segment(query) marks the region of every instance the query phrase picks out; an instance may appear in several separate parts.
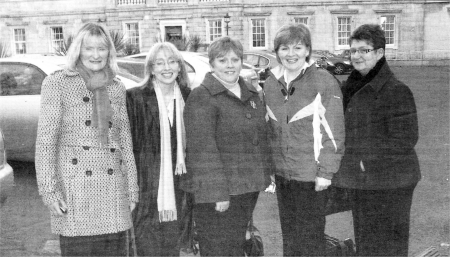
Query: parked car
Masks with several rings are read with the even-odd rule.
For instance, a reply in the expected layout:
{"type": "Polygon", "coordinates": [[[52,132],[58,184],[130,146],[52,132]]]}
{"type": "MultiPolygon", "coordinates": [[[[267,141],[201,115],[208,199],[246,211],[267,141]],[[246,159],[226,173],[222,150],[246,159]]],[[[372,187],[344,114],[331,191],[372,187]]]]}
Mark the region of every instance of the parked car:
{"type": "Polygon", "coordinates": [[[313,50],[313,54],[314,53],[320,54],[326,57],[326,59],[334,65],[334,69],[333,70],[329,69],[328,70],[332,71],[334,74],[339,75],[349,72],[353,70],[353,66],[349,58],[344,57],[336,55],[326,50],[313,50]]]}
{"type": "MultiPolygon", "coordinates": [[[[200,85],[204,78],[206,73],[211,70],[208,57],[203,53],[181,51],[182,56],[185,61],[185,65],[190,81],[191,88],[194,88],[200,85]]],[[[145,74],[145,59],[148,53],[141,53],[139,54],[132,55],[122,58],[118,58],[118,63],[119,67],[140,78],[144,78],[145,74]]],[[[258,75],[253,69],[255,68],[250,65],[244,64],[243,68],[239,74],[248,82],[257,87],[258,81],[258,75]]]]}
{"type": "MultiPolygon", "coordinates": [[[[0,85],[2,89],[0,91],[0,126],[5,136],[9,160],[26,161],[34,161],[35,146],[40,105],[40,93],[43,80],[47,76],[55,71],[63,69],[66,62],[65,57],[57,56],[27,55],[0,59],[0,85]],[[4,89],[9,85],[14,85],[13,89],[4,89]]],[[[118,77],[125,85],[128,88],[136,86],[139,78],[127,73],[119,72],[118,77]]]]}
{"type": "Polygon", "coordinates": [[[14,185],[14,179],[13,170],[11,166],[7,163],[7,158],[5,145],[3,133],[1,129],[0,130],[0,206],[4,206],[3,205],[7,198],[10,193],[10,191],[14,185]]]}

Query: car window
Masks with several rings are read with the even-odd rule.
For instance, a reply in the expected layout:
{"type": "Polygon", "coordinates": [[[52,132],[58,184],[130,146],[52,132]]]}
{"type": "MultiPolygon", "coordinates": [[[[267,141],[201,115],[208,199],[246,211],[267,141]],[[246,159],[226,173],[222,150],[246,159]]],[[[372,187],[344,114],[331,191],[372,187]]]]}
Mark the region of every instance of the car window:
{"type": "Polygon", "coordinates": [[[260,68],[261,67],[269,65],[270,60],[268,58],[262,57],[261,57],[259,61],[260,68]]]}
{"type": "Polygon", "coordinates": [[[195,70],[189,63],[185,62],[185,66],[187,74],[188,73],[195,73],[195,70]]]}
{"type": "Polygon", "coordinates": [[[139,56],[134,56],[131,58],[138,59],[146,59],[146,55],[143,55],[139,56]]]}
{"type": "Polygon", "coordinates": [[[244,54],[244,60],[245,62],[250,64],[256,67],[259,67],[259,56],[250,54],[246,54],[245,56],[244,54]]]}
{"type": "Polygon", "coordinates": [[[36,95],[40,94],[41,88],[42,83],[46,75],[39,69],[37,67],[25,64],[19,63],[0,63],[0,77],[1,95],[36,95]]]}

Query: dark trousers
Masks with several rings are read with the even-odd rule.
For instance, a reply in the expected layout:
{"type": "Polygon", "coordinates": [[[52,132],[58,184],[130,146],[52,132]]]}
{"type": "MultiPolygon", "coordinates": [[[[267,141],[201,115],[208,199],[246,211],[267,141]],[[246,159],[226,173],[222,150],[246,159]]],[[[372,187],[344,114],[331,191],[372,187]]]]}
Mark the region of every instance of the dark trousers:
{"type": "Polygon", "coordinates": [[[230,205],[228,210],[224,212],[219,212],[215,210],[215,203],[204,203],[196,204],[194,208],[194,218],[197,230],[201,256],[244,256],[243,248],[243,244],[245,240],[247,226],[252,216],[258,198],[259,192],[253,192],[240,195],[236,195],[230,196],[230,205]]]}
{"type": "Polygon", "coordinates": [[[405,188],[385,190],[354,190],[354,195],[355,199],[353,213],[355,240],[358,256],[408,256],[409,229],[410,223],[410,212],[413,194],[416,184],[405,188]]]}
{"type": "Polygon", "coordinates": [[[154,222],[144,227],[140,228],[142,234],[138,237],[136,237],[136,244],[137,252],[138,256],[180,256],[180,249],[178,245],[178,241],[180,237],[180,230],[178,221],[171,221],[169,222],[154,222]]]}
{"type": "Polygon", "coordinates": [[[127,256],[126,247],[126,231],[117,233],[91,236],[78,236],[72,237],[60,236],[60,247],[62,256],[127,256]]]}
{"type": "Polygon", "coordinates": [[[315,182],[304,182],[292,180],[288,180],[280,176],[276,176],[276,187],[283,241],[283,256],[324,256],[325,242],[324,234],[325,228],[325,208],[327,197],[327,190],[315,192],[315,182]]]}

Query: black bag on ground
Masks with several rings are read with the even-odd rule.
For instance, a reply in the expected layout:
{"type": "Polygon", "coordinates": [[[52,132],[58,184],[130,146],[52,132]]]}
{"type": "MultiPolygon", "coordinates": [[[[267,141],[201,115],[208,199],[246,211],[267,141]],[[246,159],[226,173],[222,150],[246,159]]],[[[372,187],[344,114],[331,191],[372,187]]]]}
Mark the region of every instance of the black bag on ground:
{"type": "Polygon", "coordinates": [[[245,255],[249,257],[252,256],[264,256],[263,242],[258,229],[253,225],[253,219],[251,219],[247,228],[247,236],[249,233],[249,238],[245,240],[243,247],[245,255]]]}
{"type": "Polygon", "coordinates": [[[336,238],[326,235],[325,234],[326,246],[326,256],[356,256],[355,245],[352,239],[348,238],[344,240],[340,240],[336,238]]]}

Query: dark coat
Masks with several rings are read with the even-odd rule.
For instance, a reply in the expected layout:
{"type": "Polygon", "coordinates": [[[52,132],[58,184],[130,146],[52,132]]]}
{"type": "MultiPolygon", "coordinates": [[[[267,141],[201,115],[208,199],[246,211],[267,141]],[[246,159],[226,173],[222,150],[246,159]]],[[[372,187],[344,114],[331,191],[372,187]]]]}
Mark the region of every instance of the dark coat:
{"type": "MultiPolygon", "coordinates": [[[[349,188],[375,190],[399,188],[408,186],[417,183],[421,178],[418,160],[414,147],[418,140],[418,125],[417,112],[412,92],[406,85],[397,79],[391,71],[387,63],[384,63],[377,75],[350,98],[345,110],[346,139],[345,144],[346,150],[339,170],[333,178],[333,182],[336,186],[349,188]]],[[[344,98],[348,97],[349,88],[355,85],[345,83],[342,89],[344,98]]]]}
{"type": "Polygon", "coordinates": [[[239,77],[239,83],[241,91],[241,99],[239,99],[222,85],[212,74],[208,73],[200,86],[194,89],[187,102],[184,113],[185,118],[187,141],[187,179],[182,181],[182,187],[186,190],[192,192],[196,203],[212,203],[222,201],[229,201],[229,195],[236,195],[264,190],[270,183],[271,170],[268,151],[267,128],[265,118],[266,110],[255,88],[246,85],[243,79],[239,77]]]}
{"type": "MultiPolygon", "coordinates": [[[[136,237],[138,237],[143,226],[150,226],[151,223],[159,222],[157,206],[157,199],[159,184],[161,154],[160,153],[160,125],[158,104],[156,94],[152,84],[149,82],[147,85],[127,90],[127,107],[130,123],[133,145],[133,149],[137,170],[140,201],[133,213],[133,220],[135,228],[136,237]]],[[[182,221],[185,213],[180,210],[182,197],[176,190],[176,198],[178,214],[178,221],[182,221]]],[[[173,130],[171,134],[172,153],[173,161],[176,161],[176,134],[173,130]]],[[[185,102],[190,92],[190,88],[181,88],[181,93],[185,102]]],[[[174,181],[175,187],[178,187],[180,176],[174,176],[174,181]]],[[[172,128],[177,128],[175,123],[172,128]]]]}

